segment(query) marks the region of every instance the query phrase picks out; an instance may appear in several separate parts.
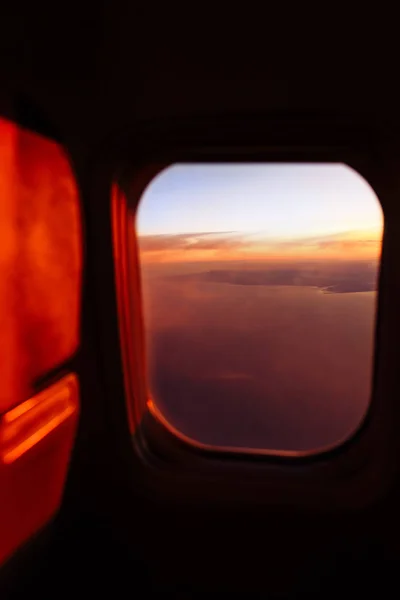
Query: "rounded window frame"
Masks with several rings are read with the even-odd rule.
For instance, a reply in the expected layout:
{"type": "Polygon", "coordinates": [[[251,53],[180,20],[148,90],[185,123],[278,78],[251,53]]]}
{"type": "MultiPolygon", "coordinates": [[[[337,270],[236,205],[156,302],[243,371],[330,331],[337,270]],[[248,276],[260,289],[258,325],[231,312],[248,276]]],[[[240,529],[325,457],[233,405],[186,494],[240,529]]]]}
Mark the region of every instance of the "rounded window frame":
{"type": "MultiPolygon", "coordinates": [[[[373,189],[381,204],[384,216],[384,225],[376,311],[373,377],[370,407],[362,424],[353,436],[342,444],[322,453],[294,457],[271,451],[237,451],[205,448],[170,431],[155,413],[140,406],[132,377],[126,374],[133,367],[125,362],[125,385],[128,406],[135,406],[136,417],[131,417],[131,431],[135,453],[151,472],[148,483],[157,487],[167,472],[177,475],[192,472],[196,485],[212,479],[226,490],[233,486],[236,491],[241,490],[237,498],[249,499],[250,488],[261,488],[263,499],[268,489],[268,503],[282,502],[282,492],[290,503],[313,505],[316,498],[325,497],[329,506],[353,507],[368,504],[382,494],[392,480],[396,442],[394,438],[391,415],[394,408],[394,391],[387,395],[382,372],[381,339],[390,336],[387,313],[381,308],[387,304],[388,295],[381,292],[388,284],[387,253],[393,242],[392,227],[387,233],[387,210],[393,203],[393,177],[400,190],[400,178],[392,167],[391,150],[370,144],[367,151],[355,142],[354,132],[350,132],[345,141],[337,142],[335,130],[325,131],[325,144],[307,143],[303,138],[293,140],[292,145],[275,143],[272,147],[263,143],[264,131],[252,132],[258,140],[258,144],[244,144],[240,134],[235,147],[221,147],[217,140],[196,142],[194,132],[184,128],[184,140],[163,139],[158,130],[155,140],[151,135],[142,148],[139,142],[136,146],[137,153],[127,151],[123,168],[113,180],[119,191],[113,195],[114,233],[116,228],[115,214],[123,212],[125,224],[134,215],[144,190],[156,175],[171,164],[186,162],[241,162],[344,163],[361,175],[373,189]],[[247,493],[242,487],[245,480],[248,487],[247,493]],[[376,485],[370,486],[371,479],[375,479],[376,485]],[[382,336],[382,314],[386,314],[383,324],[382,336]]],[[[128,291],[131,305],[139,307],[140,295],[136,286],[134,293],[128,291]]],[[[123,356],[127,333],[120,330],[123,356]]],[[[117,296],[121,299],[121,292],[117,287],[117,296]]],[[[125,285],[125,292],[132,284],[125,285]]],[[[393,299],[388,303],[393,307],[393,299]]]]}

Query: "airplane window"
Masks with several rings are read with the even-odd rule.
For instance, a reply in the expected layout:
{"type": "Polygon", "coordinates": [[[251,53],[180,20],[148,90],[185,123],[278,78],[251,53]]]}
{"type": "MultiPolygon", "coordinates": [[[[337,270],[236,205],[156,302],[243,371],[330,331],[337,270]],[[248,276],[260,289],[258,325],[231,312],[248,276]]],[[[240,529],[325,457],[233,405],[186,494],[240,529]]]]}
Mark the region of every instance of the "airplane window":
{"type": "Polygon", "coordinates": [[[217,448],[299,453],[317,452],[336,446],[354,434],[365,417],[371,398],[377,282],[383,231],[383,215],[379,201],[369,184],[354,170],[343,164],[175,164],[157,175],[143,193],[136,217],[141,274],[150,404],[174,430],[198,443],[217,448]]]}
{"type": "Polygon", "coordinates": [[[0,393],[0,413],[25,400],[32,394],[35,381],[70,358],[77,349],[79,334],[80,286],[82,262],[81,253],[81,227],[79,201],[75,181],[63,149],[59,144],[4,119],[0,119],[1,196],[0,221],[1,246],[0,277],[0,309],[2,316],[1,328],[3,344],[1,348],[2,382],[0,393]]]}
{"type": "Polygon", "coordinates": [[[76,432],[79,412],[79,380],[72,361],[80,343],[80,318],[82,255],[81,208],[76,181],[63,145],[0,117],[0,330],[1,334],[0,367],[0,564],[9,558],[15,551],[48,523],[60,506],[76,432]]]}

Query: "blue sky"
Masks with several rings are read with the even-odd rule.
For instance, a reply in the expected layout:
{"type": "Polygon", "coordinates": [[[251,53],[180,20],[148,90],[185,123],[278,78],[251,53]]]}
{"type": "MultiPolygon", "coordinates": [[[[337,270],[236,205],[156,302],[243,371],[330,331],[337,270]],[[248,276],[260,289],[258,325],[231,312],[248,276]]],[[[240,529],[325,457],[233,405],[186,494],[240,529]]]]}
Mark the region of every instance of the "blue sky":
{"type": "Polygon", "coordinates": [[[269,239],[299,239],[312,236],[324,236],[341,232],[370,231],[380,232],[382,224],[382,212],[375,194],[367,182],[351,168],[341,164],[270,164],[176,164],[164,170],[149,184],[142,197],[137,216],[137,227],[140,235],[174,234],[231,231],[258,234],[269,239]]]}

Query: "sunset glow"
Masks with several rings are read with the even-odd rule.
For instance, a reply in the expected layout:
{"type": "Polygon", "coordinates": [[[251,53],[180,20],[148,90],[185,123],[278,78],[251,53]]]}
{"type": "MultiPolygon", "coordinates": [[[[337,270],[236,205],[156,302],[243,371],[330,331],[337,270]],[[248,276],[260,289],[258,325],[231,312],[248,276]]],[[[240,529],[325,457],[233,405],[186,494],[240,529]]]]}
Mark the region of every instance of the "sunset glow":
{"type": "Polygon", "coordinates": [[[137,218],[137,227],[141,242],[142,260],[152,262],[167,262],[250,259],[254,260],[298,258],[315,259],[375,259],[379,257],[383,225],[383,214],[378,200],[372,189],[363,178],[347,166],[339,164],[325,165],[269,164],[265,165],[175,165],[161,172],[150,184],[143,195],[137,218]]]}
{"type": "Polygon", "coordinates": [[[141,198],[136,220],[139,247],[150,404],[149,411],[181,439],[205,448],[266,452],[293,456],[327,450],[351,437],[363,421],[371,400],[376,299],[383,228],[383,212],[373,189],[357,172],[343,164],[180,164],[162,171],[149,185],[141,198]]]}

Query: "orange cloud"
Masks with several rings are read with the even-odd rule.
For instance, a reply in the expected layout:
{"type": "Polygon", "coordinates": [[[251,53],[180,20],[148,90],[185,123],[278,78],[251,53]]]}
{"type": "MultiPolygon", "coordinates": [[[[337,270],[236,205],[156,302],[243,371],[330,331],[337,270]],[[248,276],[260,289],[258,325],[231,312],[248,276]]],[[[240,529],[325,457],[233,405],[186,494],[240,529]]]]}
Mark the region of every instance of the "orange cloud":
{"type": "Polygon", "coordinates": [[[142,262],[176,262],[214,260],[238,260],[242,259],[263,260],[268,258],[281,259],[294,259],[298,258],[315,259],[371,259],[379,257],[381,246],[381,232],[358,231],[293,240],[274,240],[259,236],[234,232],[206,233],[187,233],[172,235],[139,236],[139,245],[142,262]]]}

